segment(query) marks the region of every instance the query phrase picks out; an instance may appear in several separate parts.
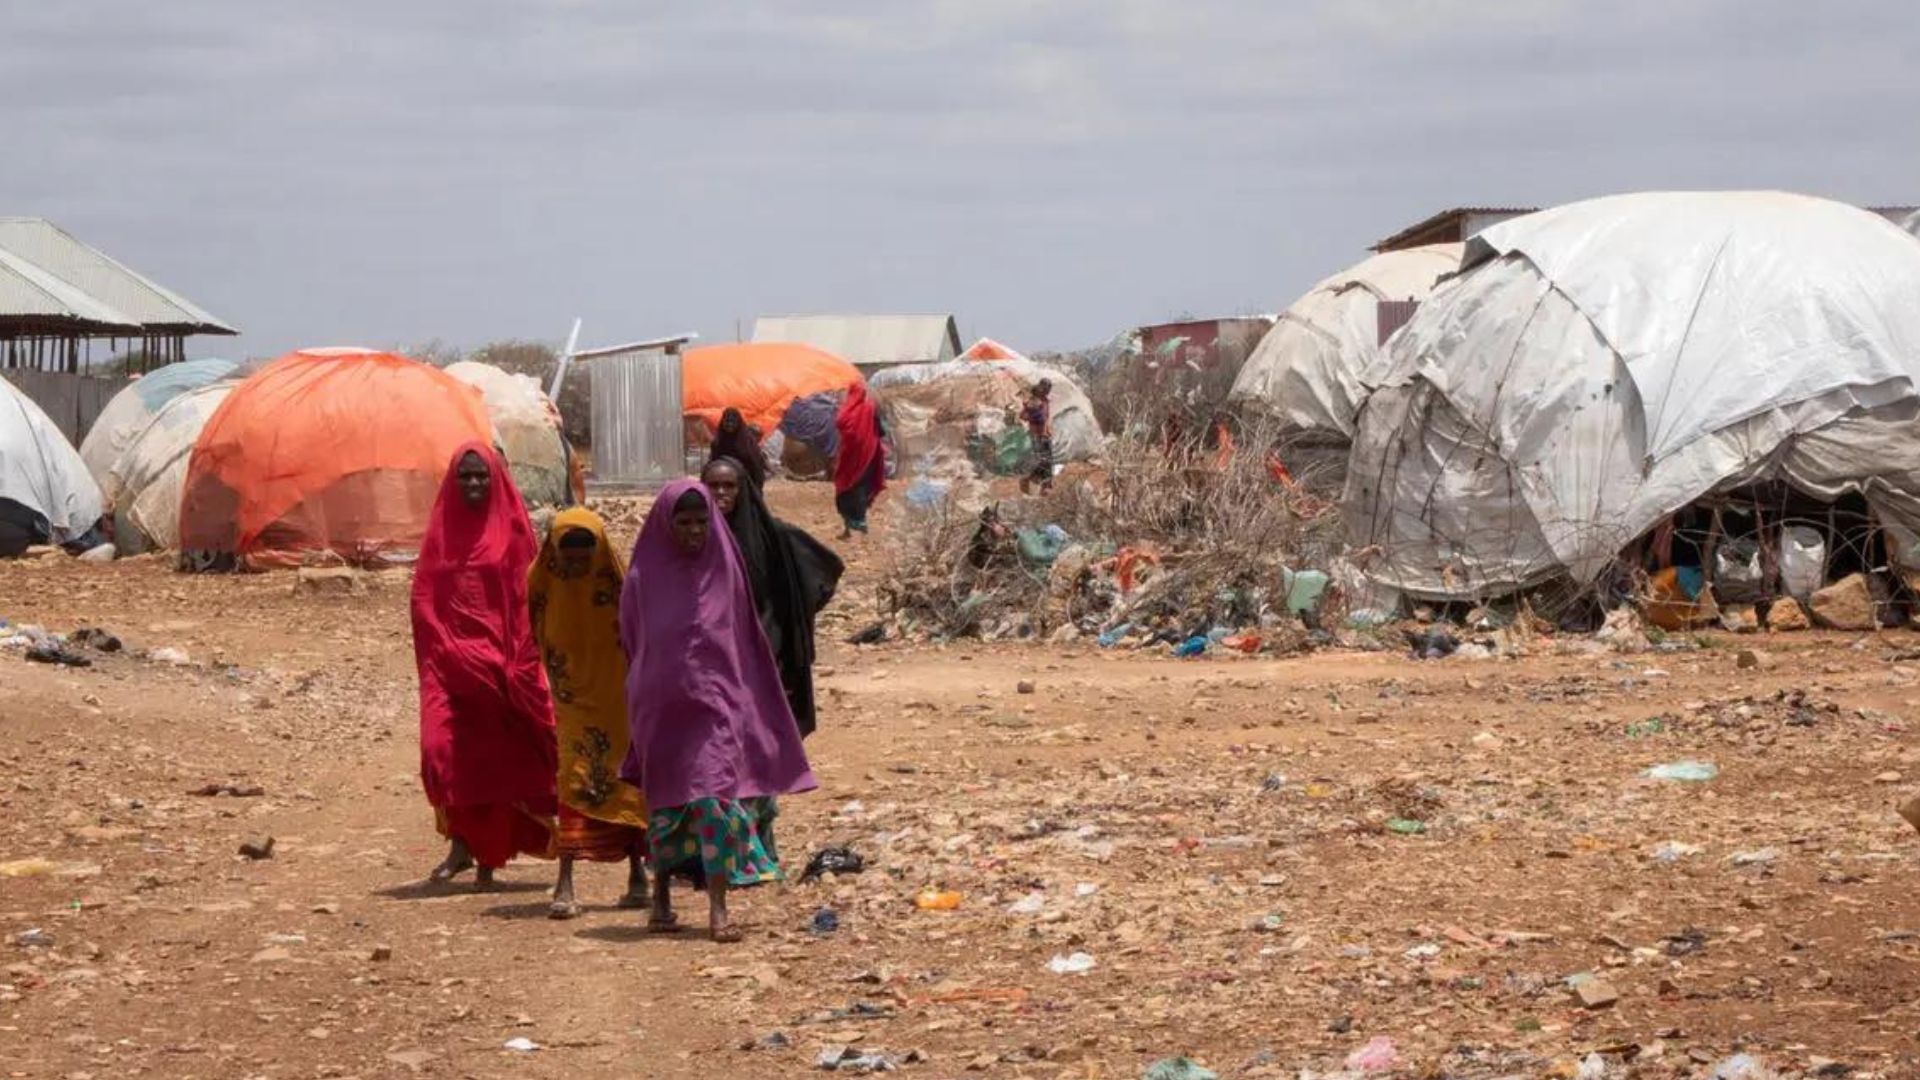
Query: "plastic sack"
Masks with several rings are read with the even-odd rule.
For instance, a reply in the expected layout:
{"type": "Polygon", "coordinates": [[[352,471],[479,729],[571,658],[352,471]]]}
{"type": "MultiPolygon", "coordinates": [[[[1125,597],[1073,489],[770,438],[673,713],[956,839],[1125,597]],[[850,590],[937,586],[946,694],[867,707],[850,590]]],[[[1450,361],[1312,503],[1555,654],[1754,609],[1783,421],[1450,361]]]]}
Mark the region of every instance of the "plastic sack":
{"type": "Polygon", "coordinates": [[[1822,586],[1825,577],[1826,545],[1824,538],[1817,530],[1804,526],[1787,526],[1781,531],[1780,552],[1781,585],[1787,595],[1805,601],[1822,586]]]}
{"type": "Polygon", "coordinates": [[[1723,603],[1754,604],[1770,598],[1770,591],[1767,587],[1758,543],[1752,540],[1731,540],[1716,548],[1714,555],[1714,579],[1715,599],[1723,603]]]}
{"type": "Polygon", "coordinates": [[[1041,529],[1020,529],[1016,535],[1017,547],[1022,558],[1033,565],[1050,566],[1066,547],[1069,541],[1067,534],[1056,525],[1048,525],[1041,529]]]}

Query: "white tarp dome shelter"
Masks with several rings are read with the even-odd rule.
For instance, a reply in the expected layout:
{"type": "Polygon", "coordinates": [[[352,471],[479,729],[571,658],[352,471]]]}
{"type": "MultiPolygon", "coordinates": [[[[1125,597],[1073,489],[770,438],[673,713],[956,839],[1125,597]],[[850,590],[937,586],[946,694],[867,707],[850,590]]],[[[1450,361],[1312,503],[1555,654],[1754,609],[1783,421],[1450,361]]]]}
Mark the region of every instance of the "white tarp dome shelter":
{"type": "Polygon", "coordinates": [[[504,371],[498,367],[474,361],[462,361],[446,366],[446,373],[481,390],[496,438],[523,499],[530,507],[567,505],[570,500],[569,451],[562,433],[560,414],[533,377],[504,371]]]}
{"type": "Polygon", "coordinates": [[[64,544],[82,538],[102,517],[104,504],[99,488],[78,453],[39,406],[0,375],[0,554],[15,554],[34,543],[64,544]]]}
{"type": "Polygon", "coordinates": [[[124,450],[102,483],[117,493],[113,499],[116,544],[122,554],[135,554],[145,550],[168,550],[178,548],[181,502],[193,447],[214,412],[239,383],[227,378],[176,395],[166,402],[124,450]]]}
{"type": "Polygon", "coordinates": [[[1380,547],[1369,571],[1380,581],[1429,597],[1486,597],[1556,578],[1593,583],[1625,545],[1706,493],[1777,480],[1822,500],[1860,493],[1909,566],[1920,529],[1920,247],[1897,226],[1869,212],[1822,199],[1782,193],[1649,193],[1592,199],[1494,225],[1468,242],[1463,273],[1440,288],[1389,342],[1385,364],[1361,412],[1345,485],[1345,521],[1355,547],[1380,547]]]}
{"type": "Polygon", "coordinates": [[[232,375],[238,367],[234,362],[220,359],[204,359],[165,365],[135,379],[115,395],[100,412],[80,444],[79,453],[99,485],[109,505],[117,505],[119,495],[109,478],[110,470],[158,412],[175,396],[232,375]]]}
{"type": "Polygon", "coordinates": [[[1355,415],[1364,396],[1363,375],[1383,354],[1378,335],[1378,306],[1381,301],[1426,300],[1441,277],[1459,268],[1463,244],[1445,243],[1379,253],[1318,283],[1283,312],[1238,373],[1229,399],[1249,405],[1294,429],[1327,434],[1345,442],[1353,436],[1355,415]]]}
{"type": "Polygon", "coordinates": [[[1029,388],[1044,378],[1052,381],[1051,408],[1055,461],[1086,461],[1099,453],[1105,441],[1087,394],[1062,371],[1030,360],[967,360],[883,369],[866,380],[885,411],[891,435],[903,454],[912,455],[931,450],[934,443],[960,448],[970,434],[994,438],[1009,424],[1008,411],[1022,405],[1029,388]]]}

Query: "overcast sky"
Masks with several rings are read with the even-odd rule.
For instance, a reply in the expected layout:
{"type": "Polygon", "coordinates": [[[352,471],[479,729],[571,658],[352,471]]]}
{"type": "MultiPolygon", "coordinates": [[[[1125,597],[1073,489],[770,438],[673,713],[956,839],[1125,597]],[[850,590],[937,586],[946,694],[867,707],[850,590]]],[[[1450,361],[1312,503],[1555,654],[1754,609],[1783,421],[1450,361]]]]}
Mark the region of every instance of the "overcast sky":
{"type": "Polygon", "coordinates": [[[1631,189],[1780,187],[1865,203],[1920,202],[1920,24],[1907,3],[1785,0],[1166,0],[849,0],[731,3],[715,0],[342,0],[296,3],[15,1],[0,19],[0,214],[44,215],[246,330],[239,344],[201,338],[199,353],[270,354],[304,344],[478,343],[511,336],[558,340],[578,314],[590,345],[686,330],[727,341],[757,313],[954,311],[965,337],[989,335],[1026,349],[1080,346],[1173,314],[1280,310],[1311,282],[1360,258],[1369,243],[1450,204],[1535,205],[1631,189]]]}

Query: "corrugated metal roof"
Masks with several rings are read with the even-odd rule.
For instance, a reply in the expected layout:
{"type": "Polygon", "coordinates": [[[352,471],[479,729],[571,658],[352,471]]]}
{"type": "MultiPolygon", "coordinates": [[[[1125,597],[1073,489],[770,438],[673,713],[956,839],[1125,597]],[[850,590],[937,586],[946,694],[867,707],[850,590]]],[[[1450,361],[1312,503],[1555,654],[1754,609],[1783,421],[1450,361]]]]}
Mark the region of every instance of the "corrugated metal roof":
{"type": "MultiPolygon", "coordinates": [[[[0,217],[0,250],[36,266],[39,270],[119,314],[118,325],[132,324],[152,330],[183,331],[191,333],[238,334],[237,330],[175,293],[127,267],[42,218],[0,217]]],[[[11,310],[0,304],[0,312],[11,310]]]]}
{"type": "Polygon", "coordinates": [[[952,315],[837,315],[763,316],[756,320],[752,341],[756,343],[799,343],[831,352],[858,366],[872,366],[937,362],[956,359],[961,349],[956,323],[952,315]]]}
{"type": "Polygon", "coordinates": [[[102,329],[136,330],[137,324],[127,316],[44,270],[36,264],[0,248],[0,316],[52,320],[102,329]]]}
{"type": "MultiPolygon", "coordinates": [[[[1411,239],[1432,230],[1453,218],[1464,218],[1471,215],[1502,214],[1507,215],[1520,215],[1537,211],[1539,207],[1501,207],[1467,206],[1444,210],[1403,229],[1373,245],[1370,250],[1380,252],[1404,244],[1411,239]]],[[[1466,237],[1451,238],[1462,241],[1466,237]]]]}

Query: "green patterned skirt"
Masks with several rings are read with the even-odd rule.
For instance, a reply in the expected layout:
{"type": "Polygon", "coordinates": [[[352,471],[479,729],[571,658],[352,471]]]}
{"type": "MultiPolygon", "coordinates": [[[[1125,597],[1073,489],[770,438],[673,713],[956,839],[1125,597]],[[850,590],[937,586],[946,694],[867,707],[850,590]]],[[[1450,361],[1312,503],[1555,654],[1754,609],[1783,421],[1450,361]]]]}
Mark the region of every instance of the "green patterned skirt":
{"type": "Polygon", "coordinates": [[[723,876],[731,887],[745,887],[782,879],[772,828],[778,809],[771,796],[737,800],[702,798],[682,806],[651,810],[649,817],[649,842],[657,873],[666,874],[698,868],[702,880],[723,876]]]}

